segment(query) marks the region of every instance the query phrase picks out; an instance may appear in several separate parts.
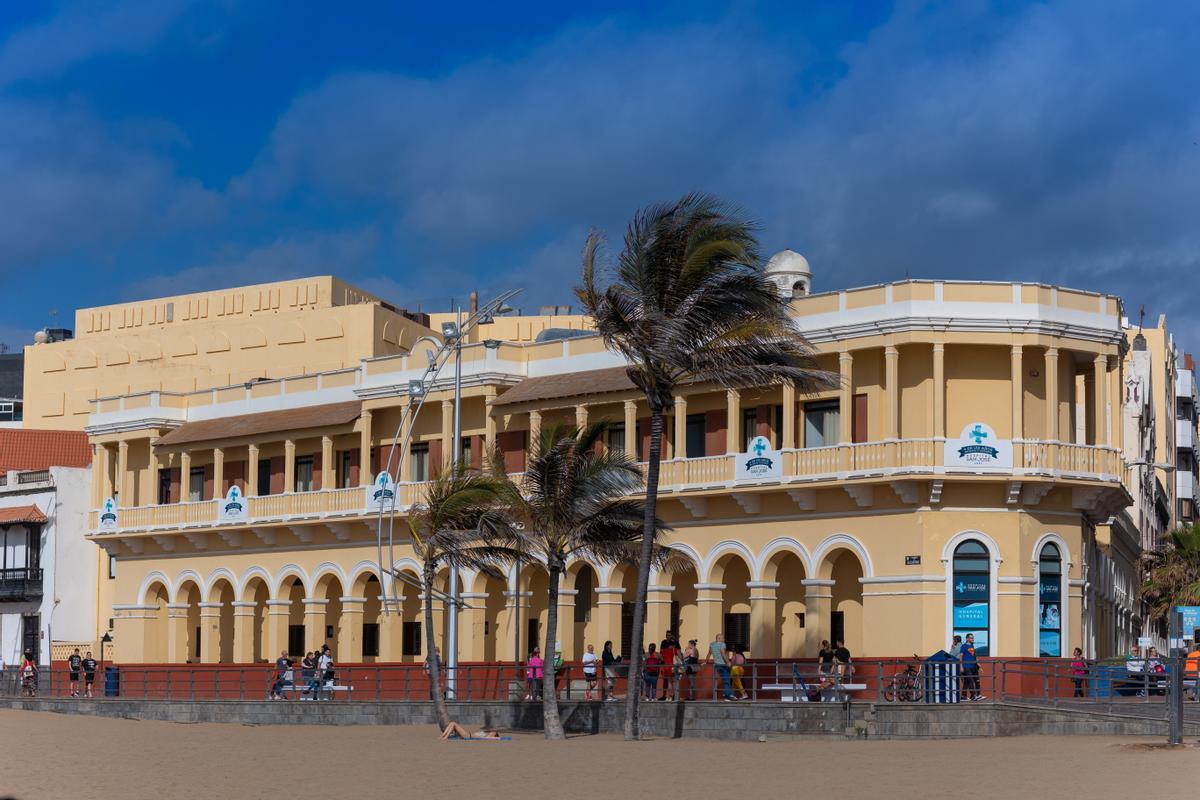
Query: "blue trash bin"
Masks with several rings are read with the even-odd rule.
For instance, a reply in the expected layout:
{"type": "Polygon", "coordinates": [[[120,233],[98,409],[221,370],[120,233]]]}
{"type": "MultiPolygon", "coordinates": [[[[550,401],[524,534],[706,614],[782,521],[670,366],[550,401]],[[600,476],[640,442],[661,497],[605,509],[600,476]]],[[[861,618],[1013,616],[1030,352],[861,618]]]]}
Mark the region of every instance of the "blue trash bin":
{"type": "Polygon", "coordinates": [[[119,677],[119,668],[115,666],[105,666],[104,683],[104,697],[118,697],[120,684],[119,677]]]}
{"type": "Polygon", "coordinates": [[[925,703],[958,703],[960,699],[960,664],[955,658],[944,651],[940,650],[924,660],[925,685],[923,698],[925,703]]]}

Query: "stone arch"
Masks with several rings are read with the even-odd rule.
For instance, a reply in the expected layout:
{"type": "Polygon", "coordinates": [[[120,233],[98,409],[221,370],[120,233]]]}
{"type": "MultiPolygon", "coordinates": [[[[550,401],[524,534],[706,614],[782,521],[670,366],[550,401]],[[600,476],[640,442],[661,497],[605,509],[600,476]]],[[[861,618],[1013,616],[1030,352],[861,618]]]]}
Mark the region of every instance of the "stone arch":
{"type": "Polygon", "coordinates": [[[346,575],[342,568],[338,564],[331,562],[323,562],[314,569],[311,575],[310,588],[313,591],[318,591],[320,586],[329,583],[329,576],[336,577],[342,587],[346,587],[348,583],[346,575]]]}
{"type": "Polygon", "coordinates": [[[270,590],[275,583],[271,575],[261,567],[255,566],[247,569],[242,575],[237,586],[237,594],[239,599],[245,601],[254,599],[249,593],[251,581],[257,579],[270,590]]]}
{"type": "MultiPolygon", "coordinates": [[[[1058,583],[1059,596],[1057,613],[1059,621],[1058,640],[1058,657],[1064,657],[1070,655],[1072,644],[1071,620],[1072,616],[1070,589],[1071,553],[1064,538],[1055,532],[1047,532],[1038,538],[1033,547],[1032,562],[1035,579],[1035,619],[1032,626],[1036,640],[1033,652],[1042,657],[1043,652],[1052,653],[1052,649],[1044,649],[1042,639],[1042,616],[1051,600],[1047,600],[1043,590],[1042,553],[1049,544],[1058,549],[1061,567],[1058,583]]],[[[1115,572],[1111,568],[1100,575],[1107,588],[1112,601],[1115,572]]],[[[1049,581],[1051,588],[1055,581],[1049,581]]]]}
{"type": "Polygon", "coordinates": [[[197,599],[197,603],[202,596],[203,598],[205,582],[198,573],[193,570],[188,569],[180,573],[177,577],[174,583],[174,592],[172,596],[172,602],[182,602],[179,598],[179,592],[185,582],[190,581],[194,583],[200,596],[197,599]]]}
{"type": "Polygon", "coordinates": [[[745,565],[751,580],[756,580],[756,560],[754,555],[743,543],[731,540],[725,540],[714,546],[707,555],[702,565],[703,579],[704,583],[723,583],[723,569],[718,563],[727,563],[726,555],[737,555],[745,565]]]}
{"type": "Polygon", "coordinates": [[[210,645],[202,660],[207,661],[213,660],[217,663],[234,663],[234,612],[233,603],[237,596],[235,592],[236,580],[228,570],[218,569],[210,576],[207,591],[207,603],[219,603],[215,623],[209,618],[206,622],[202,636],[217,636],[216,645],[210,645]]]}
{"type": "Polygon", "coordinates": [[[237,589],[240,585],[238,580],[231,571],[223,567],[218,567],[210,573],[205,585],[205,596],[207,601],[212,602],[218,601],[214,593],[217,587],[217,582],[222,580],[228,583],[230,588],[235,594],[235,599],[237,589]]]}
{"type": "Polygon", "coordinates": [[[287,564],[279,569],[276,573],[273,584],[272,599],[287,600],[294,580],[300,580],[305,596],[309,596],[312,584],[305,570],[296,564],[287,564]]]}
{"type": "Polygon", "coordinates": [[[144,605],[149,604],[149,591],[156,583],[165,588],[166,592],[167,602],[174,596],[174,589],[171,582],[167,576],[159,571],[152,571],[146,575],[139,588],[137,598],[137,603],[144,605]]]}
{"type": "Polygon", "coordinates": [[[796,539],[789,537],[779,537],[770,541],[760,550],[756,560],[756,569],[762,581],[775,581],[781,554],[791,553],[800,561],[806,575],[811,574],[813,570],[813,560],[804,545],[796,539]]]}
{"type": "Polygon", "coordinates": [[[815,550],[810,560],[811,569],[819,579],[829,579],[829,572],[832,568],[832,561],[829,557],[836,550],[845,550],[854,553],[858,560],[864,577],[874,577],[874,569],[869,553],[858,539],[848,534],[838,533],[830,536],[823,540],[815,550]]]}

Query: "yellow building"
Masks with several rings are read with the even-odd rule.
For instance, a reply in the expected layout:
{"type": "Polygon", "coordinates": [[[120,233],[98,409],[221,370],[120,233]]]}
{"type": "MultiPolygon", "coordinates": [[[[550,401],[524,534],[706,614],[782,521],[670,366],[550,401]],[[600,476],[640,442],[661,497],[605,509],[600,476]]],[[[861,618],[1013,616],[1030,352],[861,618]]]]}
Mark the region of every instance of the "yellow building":
{"type": "MultiPolygon", "coordinates": [[[[1120,650],[1137,634],[1132,597],[1102,590],[1101,575],[1132,586],[1132,559],[1112,555],[1138,551],[1120,525],[1096,529],[1128,504],[1121,407],[1126,339],[1116,297],[1035,284],[914,280],[808,296],[809,274],[786,260],[773,262],[774,278],[792,291],[795,322],[816,346],[822,366],[843,376],[841,388],[807,397],[779,385],[732,392],[705,384],[685,387],[669,421],[659,510],[673,527],[669,541],[692,561],[689,572],[652,575],[648,624],[652,638],[670,626],[704,642],[721,630],[759,657],[813,655],[821,639],[842,637],[855,655],[888,656],[935,651],[968,630],[991,656],[1068,655],[1075,645],[1096,656],[1120,650]]],[[[495,445],[513,473],[522,469],[530,435],[546,424],[607,419],[615,423],[608,444],[645,454],[647,411],[619,361],[594,335],[540,341],[498,328],[463,347],[462,441],[452,442],[453,396],[445,375],[428,393],[407,452],[394,452],[401,414],[436,342],[403,325],[406,338],[366,342],[352,363],[297,348],[290,363],[312,368],[273,371],[237,338],[254,319],[209,317],[196,341],[196,364],[210,339],[230,344],[210,355],[212,382],[183,387],[141,385],[92,400],[86,426],[95,449],[91,539],[118,560],[112,595],[117,660],[125,662],[251,662],[329,642],[342,663],[420,660],[420,616],[416,590],[378,574],[377,525],[366,490],[383,464],[394,463],[401,515],[420,497],[422,483],[459,448],[475,464],[495,445]],[[223,499],[234,485],[243,496],[231,508],[223,499]],[[388,597],[399,598],[394,613],[382,613],[388,597]],[[109,517],[100,505],[115,496],[109,517]]],[[[505,580],[463,574],[463,661],[509,659],[545,636],[546,573],[534,564],[505,580]]],[[[636,575],[613,565],[575,563],[565,578],[559,639],[568,658],[580,656],[584,644],[623,641],[636,575]]],[[[346,307],[313,308],[306,320],[318,327],[346,307]]],[[[147,338],[171,353],[176,330],[167,326],[147,338]]],[[[397,564],[415,574],[417,566],[401,540],[397,564]]],[[[128,319],[126,307],[111,307],[107,318],[128,319]]]]}

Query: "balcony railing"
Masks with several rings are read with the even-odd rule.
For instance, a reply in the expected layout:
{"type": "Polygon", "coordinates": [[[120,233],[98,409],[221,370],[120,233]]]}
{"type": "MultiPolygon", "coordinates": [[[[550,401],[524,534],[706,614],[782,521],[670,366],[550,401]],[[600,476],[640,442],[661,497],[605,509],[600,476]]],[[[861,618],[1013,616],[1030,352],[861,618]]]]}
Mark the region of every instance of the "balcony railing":
{"type": "Polygon", "coordinates": [[[43,593],[42,584],[43,569],[18,568],[14,569],[0,569],[0,601],[15,601],[40,599],[43,593]]]}
{"type": "MultiPolygon", "coordinates": [[[[781,451],[782,477],[746,482],[735,481],[735,455],[724,455],[662,461],[659,488],[666,494],[682,490],[733,488],[748,483],[801,485],[852,479],[917,476],[952,476],[958,474],[981,474],[1036,478],[1063,478],[1118,483],[1126,473],[1118,451],[1112,448],[1041,441],[1014,441],[1014,469],[947,467],[943,464],[943,441],[935,439],[908,439],[781,451]]],[[[248,497],[247,515],[249,524],[333,517],[370,516],[363,486],[319,491],[248,497]]],[[[217,526],[219,500],[168,504],[118,509],[118,527],[137,530],[217,526]]],[[[427,483],[397,483],[397,507],[404,508],[418,502],[427,483]]],[[[98,512],[91,512],[90,529],[97,530],[98,512]]]]}

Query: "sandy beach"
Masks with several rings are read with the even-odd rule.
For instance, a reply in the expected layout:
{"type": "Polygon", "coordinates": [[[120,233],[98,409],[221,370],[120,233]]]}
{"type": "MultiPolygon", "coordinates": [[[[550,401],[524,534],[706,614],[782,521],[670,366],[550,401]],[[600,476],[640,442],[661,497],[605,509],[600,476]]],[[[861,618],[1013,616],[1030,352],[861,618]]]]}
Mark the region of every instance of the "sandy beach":
{"type": "Polygon", "coordinates": [[[1118,799],[1146,792],[1176,793],[1192,785],[1200,762],[1200,750],[1167,751],[1138,746],[1159,740],[1076,737],[1034,737],[928,741],[876,741],[812,740],[757,743],[733,743],[688,739],[627,743],[614,736],[580,736],[563,743],[548,743],[537,733],[519,732],[508,742],[439,742],[430,727],[293,727],[166,723],[0,710],[5,755],[0,761],[0,795],[22,800],[139,798],[262,798],[315,794],[323,798],[405,797],[561,799],[583,794],[624,797],[662,793],[668,787],[706,797],[796,797],[836,791],[840,797],[937,798],[1063,796],[1118,799]]]}

